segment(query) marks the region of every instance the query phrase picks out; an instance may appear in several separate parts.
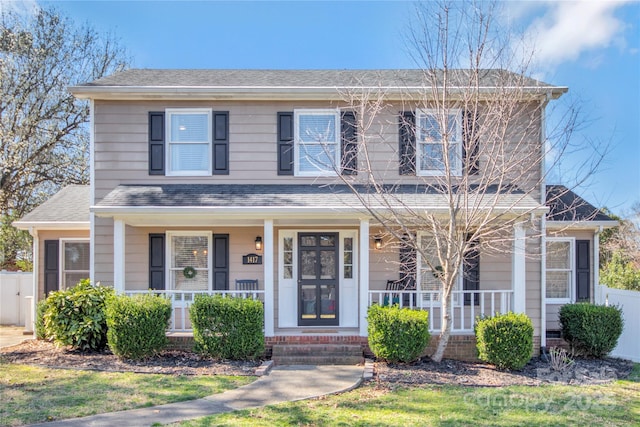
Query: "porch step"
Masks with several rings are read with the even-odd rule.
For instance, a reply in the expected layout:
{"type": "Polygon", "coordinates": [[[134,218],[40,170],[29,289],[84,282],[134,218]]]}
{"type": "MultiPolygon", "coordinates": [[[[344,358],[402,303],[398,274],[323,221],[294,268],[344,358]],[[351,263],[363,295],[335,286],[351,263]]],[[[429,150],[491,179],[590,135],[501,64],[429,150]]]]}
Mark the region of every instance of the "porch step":
{"type": "Polygon", "coordinates": [[[272,358],[274,365],[299,365],[303,364],[312,365],[353,365],[361,363],[364,361],[362,349],[360,345],[345,344],[274,344],[272,351],[272,358]]]}

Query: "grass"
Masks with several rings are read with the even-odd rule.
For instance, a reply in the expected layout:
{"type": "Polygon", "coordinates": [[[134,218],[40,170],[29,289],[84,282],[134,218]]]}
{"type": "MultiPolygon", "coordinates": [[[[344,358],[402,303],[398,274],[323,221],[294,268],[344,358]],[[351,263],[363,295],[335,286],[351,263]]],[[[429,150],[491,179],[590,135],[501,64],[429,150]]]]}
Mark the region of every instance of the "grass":
{"type": "Polygon", "coordinates": [[[179,376],[152,374],[115,373],[53,369],[5,363],[0,362],[0,426],[14,426],[70,418],[194,399],[217,393],[252,382],[256,377],[220,376],[179,376]]]}
{"type": "Polygon", "coordinates": [[[203,418],[177,424],[184,427],[221,426],[286,426],[290,425],[313,426],[404,426],[408,425],[447,426],[485,425],[496,426],[569,426],[582,425],[633,426],[640,425],[640,365],[636,364],[630,378],[606,385],[582,386],[547,385],[538,387],[520,386],[488,388],[477,388],[457,386],[426,386],[385,390],[376,388],[374,383],[344,394],[315,400],[290,403],[203,418]]]}

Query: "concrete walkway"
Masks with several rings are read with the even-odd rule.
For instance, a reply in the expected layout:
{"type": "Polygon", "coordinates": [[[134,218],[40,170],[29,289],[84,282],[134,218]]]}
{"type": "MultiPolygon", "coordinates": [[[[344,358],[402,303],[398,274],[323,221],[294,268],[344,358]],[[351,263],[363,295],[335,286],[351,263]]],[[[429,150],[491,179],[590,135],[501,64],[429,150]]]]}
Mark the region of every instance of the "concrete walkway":
{"type": "Polygon", "coordinates": [[[145,408],[52,422],[48,422],[35,425],[44,427],[83,426],[150,426],[155,423],[166,424],[236,410],[260,407],[285,402],[312,398],[347,391],[359,386],[363,379],[363,375],[369,375],[370,367],[356,366],[282,366],[273,368],[269,374],[248,385],[222,393],[196,400],[145,408]]]}
{"type": "Polygon", "coordinates": [[[12,346],[22,343],[24,340],[33,338],[33,334],[24,335],[25,328],[22,326],[14,327],[16,326],[0,326],[0,348],[12,346]]]}

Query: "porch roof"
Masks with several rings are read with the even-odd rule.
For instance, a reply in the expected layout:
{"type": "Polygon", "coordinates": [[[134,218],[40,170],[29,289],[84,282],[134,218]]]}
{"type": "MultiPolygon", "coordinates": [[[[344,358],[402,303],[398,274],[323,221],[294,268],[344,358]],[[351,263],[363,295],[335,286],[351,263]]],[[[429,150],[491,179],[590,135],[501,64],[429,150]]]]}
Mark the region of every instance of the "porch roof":
{"type": "MultiPolygon", "coordinates": [[[[448,210],[447,198],[437,186],[409,185],[386,186],[382,189],[387,195],[383,197],[364,185],[356,185],[357,194],[346,185],[281,184],[277,185],[219,184],[164,184],[160,185],[120,185],[91,209],[97,214],[106,216],[141,213],[146,215],[216,213],[238,213],[266,215],[271,214],[321,214],[330,212],[358,216],[369,216],[363,206],[363,202],[375,210],[415,210],[444,211],[448,210]]],[[[501,211],[527,212],[534,211],[547,212],[545,208],[528,195],[514,187],[501,188],[491,187],[479,195],[471,195],[470,206],[501,211]]]]}

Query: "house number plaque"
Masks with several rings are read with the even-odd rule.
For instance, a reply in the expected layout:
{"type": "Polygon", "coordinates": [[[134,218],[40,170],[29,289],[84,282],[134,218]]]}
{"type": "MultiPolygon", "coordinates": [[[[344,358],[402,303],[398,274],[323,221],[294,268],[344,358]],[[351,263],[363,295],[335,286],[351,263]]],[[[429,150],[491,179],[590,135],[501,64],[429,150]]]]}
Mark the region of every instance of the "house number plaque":
{"type": "Polygon", "coordinates": [[[262,256],[255,254],[247,254],[242,257],[242,261],[243,265],[253,265],[262,264],[262,256]]]}

